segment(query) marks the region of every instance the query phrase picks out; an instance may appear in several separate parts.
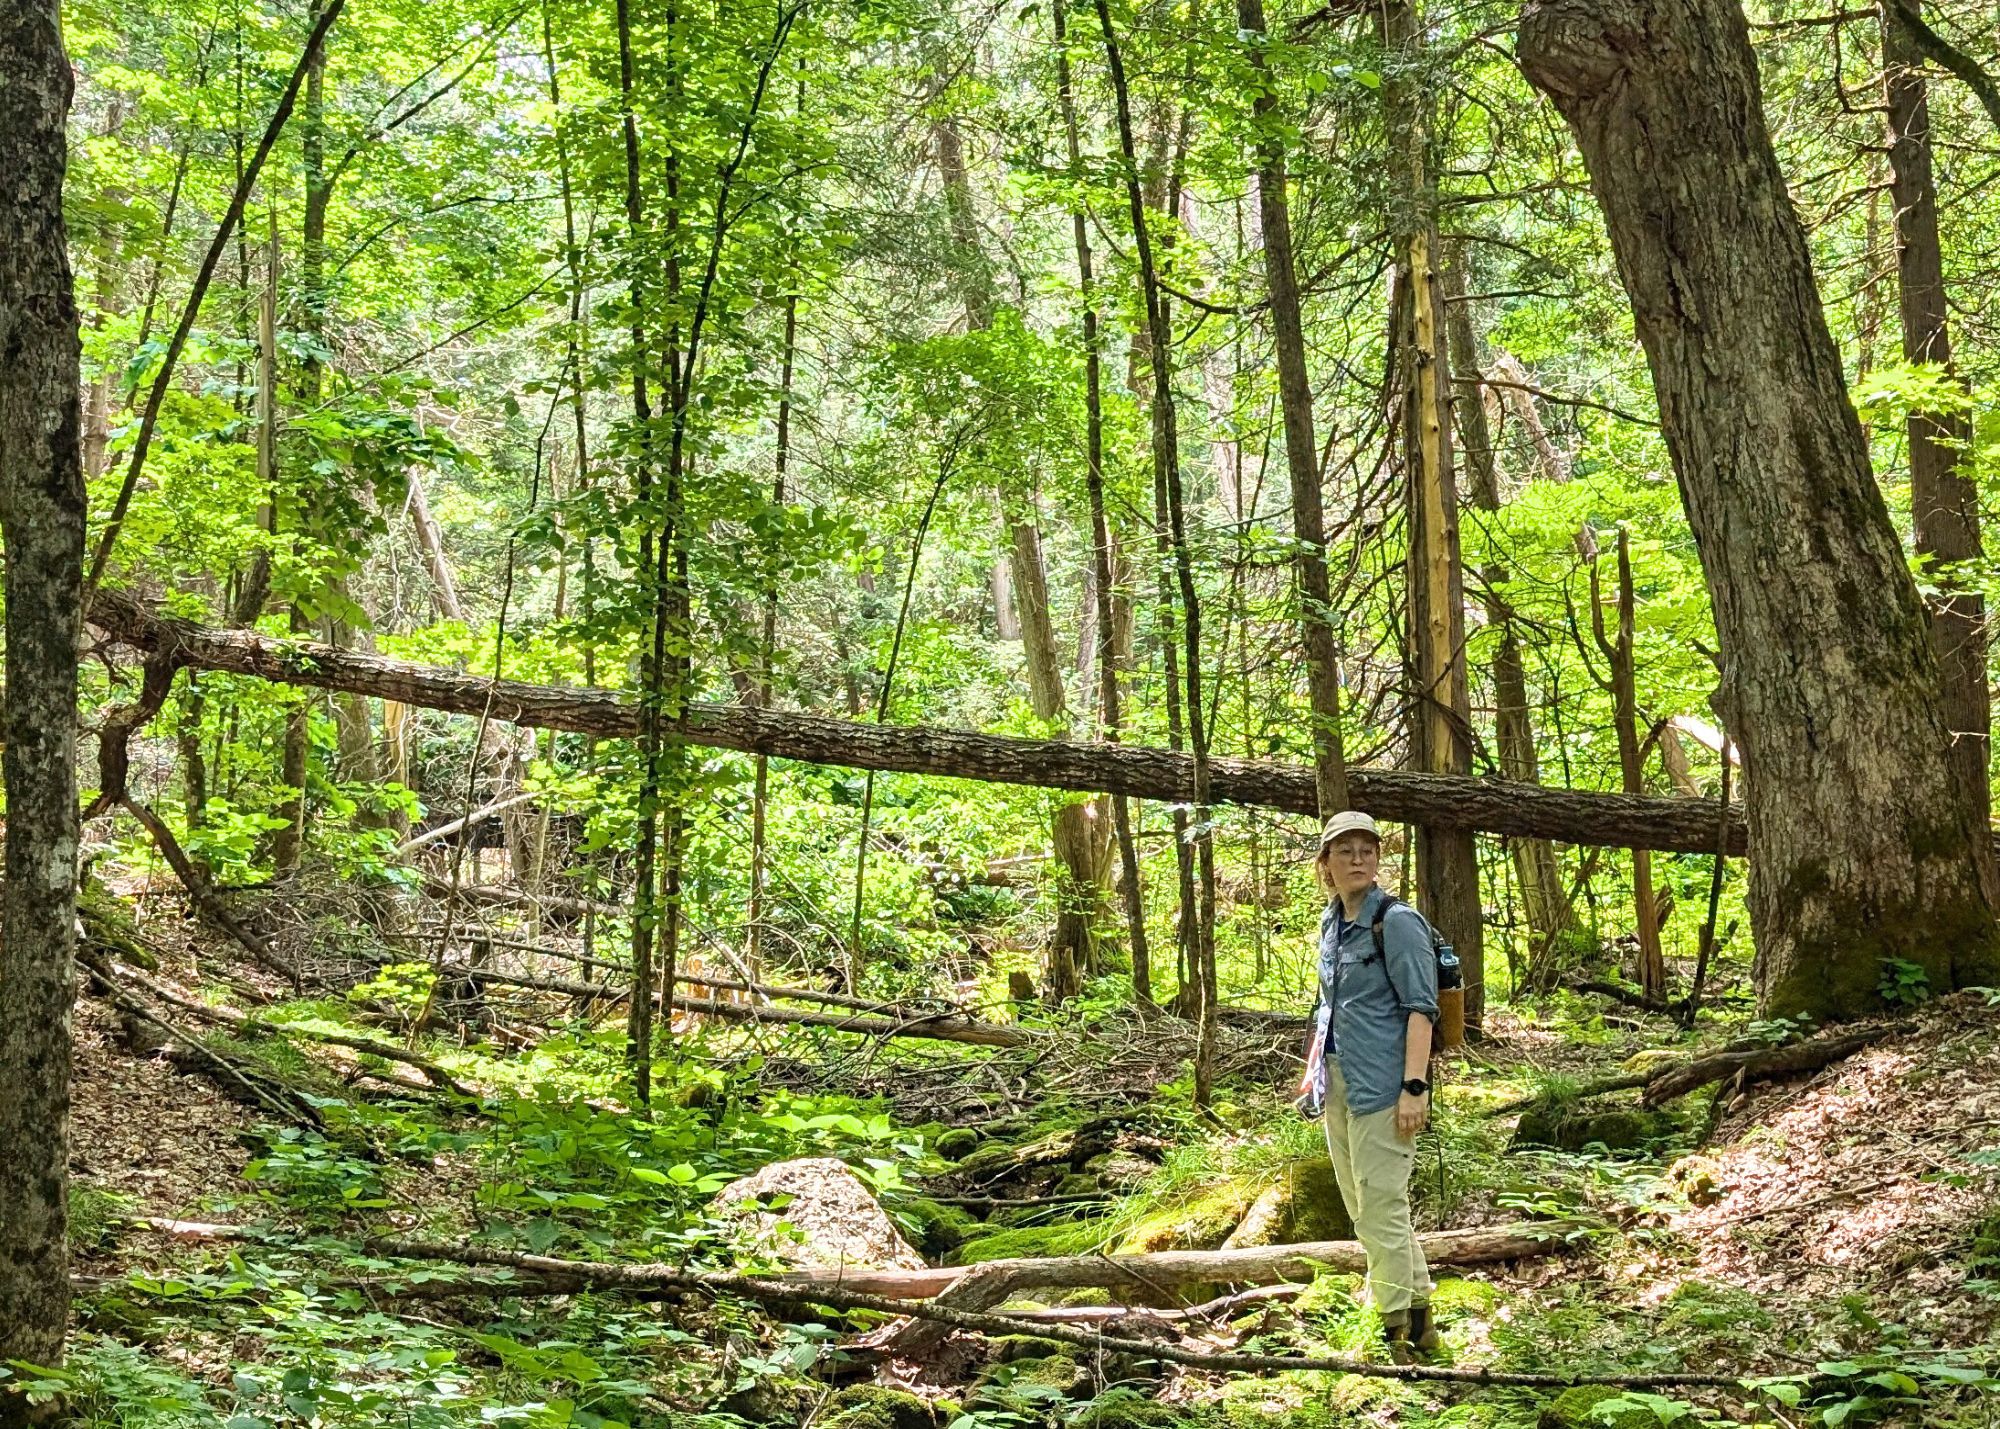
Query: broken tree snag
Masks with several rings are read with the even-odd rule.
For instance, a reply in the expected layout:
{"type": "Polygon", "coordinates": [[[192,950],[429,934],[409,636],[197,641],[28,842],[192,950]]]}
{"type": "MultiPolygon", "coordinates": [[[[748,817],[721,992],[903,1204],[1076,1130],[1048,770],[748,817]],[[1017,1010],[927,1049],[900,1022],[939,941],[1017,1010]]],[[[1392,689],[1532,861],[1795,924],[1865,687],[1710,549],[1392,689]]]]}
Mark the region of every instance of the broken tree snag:
{"type": "Polygon", "coordinates": [[[1766,127],[1755,56],[1739,0],[1536,0],[1523,12],[1517,53],[1523,73],[1561,112],[1582,151],[1646,353],[1684,507],[1699,548],[1723,655],[1717,710],[1745,758],[1746,809],[1755,848],[1748,884],[1761,1012],[1846,1017],[1878,1008],[1881,962],[1898,957],[1921,965],[1938,991],[2000,978],[1999,891],[1989,830],[1955,775],[1939,669],[1901,541],[1890,521],[1817,292],[1807,245],[1766,127]]]}
{"type": "MultiPolygon", "coordinates": [[[[1192,798],[1193,762],[1186,754],[1137,746],[1045,741],[922,727],[875,726],[760,708],[691,703],[685,737],[694,744],[811,763],[1183,802],[1192,798]]],[[[167,649],[177,664],[371,696],[475,717],[490,708],[494,719],[606,738],[635,738],[639,728],[637,707],[615,691],[490,679],[307,641],[285,640],[164,618],[122,592],[99,591],[90,621],[110,638],[143,650],[167,649]]],[[[1577,843],[1679,852],[1713,852],[1716,842],[1716,807],[1703,800],[1563,790],[1492,779],[1351,768],[1349,782],[1352,804],[1383,819],[1577,843]]],[[[1218,758],[1211,760],[1211,793],[1217,802],[1264,807],[1309,816],[1318,811],[1313,770],[1304,767],[1218,758]]],[[[1730,853],[1746,852],[1741,822],[1732,823],[1730,853]]]]}

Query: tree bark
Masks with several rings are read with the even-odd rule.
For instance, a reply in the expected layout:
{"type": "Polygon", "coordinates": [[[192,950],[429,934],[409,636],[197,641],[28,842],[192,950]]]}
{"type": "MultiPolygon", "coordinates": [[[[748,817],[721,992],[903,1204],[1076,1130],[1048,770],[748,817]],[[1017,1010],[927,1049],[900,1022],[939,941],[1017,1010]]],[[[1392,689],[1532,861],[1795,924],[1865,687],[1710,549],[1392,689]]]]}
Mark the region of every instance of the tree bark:
{"type": "MultiPolygon", "coordinates": [[[[1968,417],[1957,411],[1912,411],[1907,426],[1915,544],[1920,566],[1945,568],[1935,575],[1939,593],[1927,604],[1930,633],[1938,659],[1953,770],[1982,824],[1990,819],[1990,709],[1983,599],[1956,567],[1982,557],[1978,492],[1969,467],[1972,435],[1968,417]]],[[[1894,206],[1903,356],[1906,362],[1933,365],[1954,382],[1933,162],[1933,144],[1922,51],[1909,28],[1885,9],[1881,17],[1887,112],[1890,193],[1894,206]]],[[[1921,0],[1903,0],[1910,9],[1921,11],[1921,0]]]]}
{"type": "MultiPolygon", "coordinates": [[[[686,739],[697,745],[823,764],[1086,792],[1118,793],[1172,804],[1192,797],[1192,766],[1186,754],[1142,746],[1045,741],[926,727],[871,725],[782,711],[691,702],[686,739]]],[[[158,616],[123,592],[106,590],[94,597],[90,621],[107,635],[141,650],[170,649],[177,664],[320,688],[345,689],[421,707],[476,716],[490,707],[492,719],[604,738],[635,738],[639,724],[638,706],[622,692],[501,680],[303,641],[288,641],[158,616]]],[[[1708,854],[1716,848],[1717,811],[1713,801],[1560,789],[1495,779],[1428,775],[1404,770],[1351,769],[1353,805],[1386,820],[1474,828],[1500,835],[1708,854]]],[[[1211,795],[1216,801],[1312,816],[1318,807],[1313,772],[1299,767],[1216,757],[1211,762],[1211,795]]],[[[1741,855],[1747,848],[1746,825],[1732,812],[1727,853],[1741,855]]]]}
{"type": "MultiPolygon", "coordinates": [[[[1482,380],[1467,295],[1463,246],[1456,249],[1442,275],[1450,359],[1455,373],[1475,382],[1454,388],[1453,402],[1471,505],[1493,514],[1501,510],[1497,457],[1478,381],[1482,380]]],[[[1511,576],[1506,566],[1495,560],[1482,571],[1487,619],[1498,635],[1491,668],[1495,706],[1495,738],[1501,771],[1506,778],[1538,785],[1539,768],[1525,666],[1511,608],[1502,594],[1511,576]]],[[[1575,923],[1570,902],[1564,895],[1561,864],[1552,842],[1544,839],[1512,839],[1511,850],[1534,948],[1551,948],[1575,923]]]]}
{"type": "Polygon", "coordinates": [[[1875,481],[1813,280],[1806,244],[1764,125],[1756,64],[1742,10],[1731,0],[1540,0],[1523,17],[1519,53],[1526,76],[1553,99],[1580,143],[1647,353],[1677,479],[1700,550],[1724,658],[1718,713],[1743,750],[1748,817],[1757,855],[1750,868],[1749,904],[1758,947],[1756,982],[1764,1013],[1850,1016],[1877,1006],[1883,960],[1905,958],[1924,968],[1935,990],[1993,982],[1998,975],[1990,835],[1945,758],[1950,734],[1919,598],[1875,481]]]}
{"type": "MultiPolygon", "coordinates": [[[[1608,691],[1612,696],[1615,734],[1619,750],[1623,788],[1628,795],[1644,792],[1643,761],[1636,690],[1635,630],[1636,602],[1629,550],[1629,532],[1620,527],[1617,542],[1616,638],[1607,638],[1597,562],[1593,560],[1590,572],[1591,622],[1595,640],[1610,666],[1608,691]]],[[[1644,998],[1661,1003],[1666,998],[1665,967],[1652,875],[1650,851],[1634,849],[1632,855],[1635,929],[1639,948],[1638,979],[1644,998]]]]}
{"type": "MultiPolygon", "coordinates": [[[[1072,213],[1072,235],[1078,268],[1086,374],[1086,485],[1092,525],[1092,587],[1101,738],[1115,745],[1122,739],[1121,632],[1115,582],[1119,562],[1114,552],[1104,492],[1102,372],[1092,250],[1088,239],[1088,214],[1081,203],[1072,213]]],[[[1149,937],[1145,919],[1142,879],[1129,803],[1123,794],[1110,797],[1114,836],[1120,862],[1123,902],[1131,963],[1134,1000],[1144,1007],[1153,1004],[1149,937]]],[[[1067,47],[1065,0],[1052,0],[1059,100],[1064,119],[1067,153],[1072,175],[1081,178],[1081,142],[1067,47]]]]}
{"type": "MultiPolygon", "coordinates": [[[[1465,656],[1464,597],[1449,411],[1452,391],[1436,267],[1439,253],[1434,190],[1428,170],[1428,102],[1414,77],[1422,41],[1412,0],[1391,0],[1379,14],[1383,46],[1393,56],[1381,88],[1391,167],[1399,171],[1391,223],[1396,238],[1397,356],[1403,394],[1402,429],[1409,541],[1407,567],[1412,763],[1429,773],[1466,776],[1472,769],[1470,698],[1465,656]]],[[[1418,905],[1445,940],[1454,945],[1462,962],[1467,1026],[1481,1025],[1484,1001],[1483,926],[1475,839],[1463,826],[1419,825],[1415,831],[1418,905]]]]}
{"type": "Polygon", "coordinates": [[[1218,990],[1215,951],[1215,878],[1213,833],[1209,817],[1212,783],[1202,682],[1201,607],[1194,581],[1178,455],[1177,412],[1171,379],[1172,337],[1167,300],[1158,280],[1130,112],[1130,98],[1120,47],[1106,0],[1095,0],[1114,92],[1119,140],[1140,286],[1149,337],[1152,384],[1151,427],[1156,506],[1163,503],[1167,529],[1159,538],[1167,543],[1178,590],[1192,789],[1192,832],[1198,877],[1193,899],[1183,898],[1183,920],[1193,914],[1193,936],[1187,942],[1200,1024],[1193,1088],[1196,1105],[1207,1107],[1212,1082],[1218,990]]]}
{"type": "MultiPolygon", "coordinates": [[[[1050,1002],[1064,1002],[1082,991],[1084,977],[1097,970],[1096,929],[1102,914],[1106,875],[1106,844],[1098,835],[1101,811],[1094,804],[1077,801],[1064,804],[1052,816],[1052,843],[1058,867],[1054,878],[1056,913],[1046,960],[1044,994],[1050,1002]]],[[[1038,528],[1030,522],[1015,522],[1012,527],[1011,564],[1032,706],[1038,718],[1066,727],[1070,717],[1060,656],[1049,610],[1046,571],[1038,528]]]]}
{"type": "MultiPolygon", "coordinates": [[[[5,681],[0,772],[6,795],[5,884],[0,893],[0,1144],[0,1362],[61,1363],[69,1306],[66,1223],[78,826],[75,734],[85,512],[80,443],[80,336],[62,207],[72,75],[54,0],[10,0],[0,7],[0,221],[0,541],[5,544],[5,681]]],[[[0,1391],[0,1423],[25,1422],[31,1411],[16,1395],[0,1391]]]]}
{"type": "Polygon", "coordinates": [[[1260,224],[1291,494],[1299,625],[1307,672],[1319,817],[1325,820],[1348,806],[1346,767],[1339,720],[1339,674],[1327,567],[1319,457],[1290,222],[1286,153],[1277,102],[1264,52],[1268,39],[1262,0],[1237,0],[1238,27],[1258,82],[1253,108],[1260,224]]]}

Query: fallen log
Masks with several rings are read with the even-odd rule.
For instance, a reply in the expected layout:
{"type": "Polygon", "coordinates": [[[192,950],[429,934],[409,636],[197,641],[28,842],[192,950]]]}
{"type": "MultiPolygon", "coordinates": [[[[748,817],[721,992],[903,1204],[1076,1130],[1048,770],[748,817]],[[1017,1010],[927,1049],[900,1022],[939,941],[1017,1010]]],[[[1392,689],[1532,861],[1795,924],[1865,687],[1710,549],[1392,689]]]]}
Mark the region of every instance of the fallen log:
{"type": "MultiPolygon", "coordinates": [[[[410,1067],[422,1074],[434,1089],[446,1091],[469,1101],[477,1101],[477,1095],[454,1078],[445,1068],[428,1058],[389,1043],[357,1035],[317,1029],[296,1024],[267,1021],[229,1007],[201,1003],[184,998],[142,974],[128,969],[117,975],[138,985],[159,1001],[201,1019],[253,1036],[272,1033],[297,1036],[410,1067]]],[[[405,1085],[422,1086],[417,1083],[400,1083],[405,1085]]]]}
{"type": "MultiPolygon", "coordinates": [[[[688,711],[686,739],[698,745],[811,763],[1183,802],[1193,798],[1193,760],[1184,754],[1140,746],[1037,740],[932,728],[865,725],[778,710],[696,703],[688,711]]],[[[606,738],[635,738],[640,727],[638,706],[619,691],[496,680],[313,642],[207,627],[163,616],[123,591],[98,591],[89,621],[111,639],[189,666],[393,700],[407,704],[606,738]]],[[[1355,768],[1348,773],[1354,806],[1391,821],[1598,845],[1702,853],[1716,848],[1717,812],[1713,803],[1699,799],[1577,791],[1503,780],[1355,768]]],[[[1308,767],[1219,758],[1211,761],[1211,797],[1215,802],[1264,807],[1310,816],[1317,812],[1314,774],[1308,767]]],[[[1739,813],[1730,824],[1729,852],[1741,854],[1748,843],[1739,813]]]]}
{"type": "MultiPolygon", "coordinates": [[[[1357,1241],[1340,1241],[1213,1250],[992,1260],[964,1269],[947,1267],[920,1271],[795,1272],[778,1278],[790,1284],[813,1284],[815,1275],[849,1288],[896,1296],[934,1297],[938,1307],[977,1312],[990,1309],[1026,1290],[1097,1288],[1158,1293],[1191,1284],[1255,1285],[1312,1279],[1319,1270],[1365,1272],[1365,1251],[1357,1241]]],[[[1533,1234],[1522,1227],[1435,1233],[1419,1238],[1427,1260],[1434,1265],[1489,1263],[1539,1256],[1560,1247],[1566,1226],[1553,1225],[1547,1234],[1533,1234]]],[[[939,1321],[916,1319],[885,1330],[876,1343],[899,1359],[922,1359],[945,1338],[939,1321]]]]}
{"type": "MultiPolygon", "coordinates": [[[[1121,1255],[1085,1255],[991,1260],[972,1267],[939,1267],[916,1270],[843,1269],[795,1271],[771,1277],[775,1282],[796,1288],[833,1288],[905,1299],[927,1299],[951,1294],[950,1304],[973,1310],[999,1304],[1016,1292],[1029,1289],[1151,1289],[1193,1284],[1263,1284],[1312,1279],[1320,1270],[1364,1271],[1365,1253],[1357,1241],[1329,1241],[1205,1251],[1166,1251],[1121,1255]]],[[[1547,1255],[1562,1248],[1573,1227],[1564,1221],[1430,1233],[1419,1238],[1427,1260],[1434,1265],[1488,1264],[1547,1255]]]]}
{"type": "Polygon", "coordinates": [[[1914,1023],[1895,1023],[1837,1036],[1822,1036],[1773,1048],[1742,1049],[1719,1052],[1657,1072],[1646,1084],[1641,1101],[1648,1107],[1658,1106],[1705,1086],[1739,1074],[1747,1082],[1817,1071],[1847,1057],[1888,1036],[1906,1034],[1914,1030],[1914,1023]]]}
{"type": "MultiPolygon", "coordinates": [[[[367,1243],[374,1253],[396,1257],[504,1267],[544,1276],[573,1288],[638,1294],[731,1295],[762,1304],[810,1309],[822,1306],[931,1319],[955,1329],[990,1335],[1027,1335],[1104,1354],[1123,1354],[1221,1372],[1321,1372],[1391,1379],[1556,1389],[1599,1383],[1639,1388],[1738,1387],[1741,1375],[1694,1372],[1627,1371],[1587,1374],[1500,1371],[1480,1366],[1395,1365],[1349,1356],[1286,1356],[1206,1351],[1175,1344],[1103,1334],[1062,1324],[1043,1324],[1009,1315],[967,1311],[825,1285],[795,1285],[785,1280],[686,1270],[667,1264],[626,1264],[574,1261],[478,1246],[376,1239],[367,1243]]],[[[518,1285],[498,1282],[485,1291],[500,1296],[522,1293],[518,1285]]],[[[479,1286],[467,1283],[466,1293],[478,1293],[479,1286]]]]}
{"type": "MultiPolygon", "coordinates": [[[[817,1027],[869,1036],[925,1038],[985,1047],[1016,1048],[1031,1045],[1038,1039],[1026,1029],[967,1018],[957,1013],[941,1012],[893,1018],[859,1014],[845,1016],[764,1005],[745,1004],[676,995],[671,1001],[674,1009],[739,1022],[817,1027]]],[[[629,995],[629,990],[558,978],[506,973],[454,963],[442,965],[441,973],[469,981],[555,992],[570,996],[621,999],[629,995]]]]}

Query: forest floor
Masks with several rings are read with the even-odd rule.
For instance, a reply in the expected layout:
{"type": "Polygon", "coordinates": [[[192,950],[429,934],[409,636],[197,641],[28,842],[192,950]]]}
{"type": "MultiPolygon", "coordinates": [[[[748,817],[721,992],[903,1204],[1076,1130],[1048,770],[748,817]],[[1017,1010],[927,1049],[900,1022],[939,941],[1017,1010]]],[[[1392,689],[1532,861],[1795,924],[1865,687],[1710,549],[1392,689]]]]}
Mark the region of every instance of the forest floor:
{"type": "MultiPolygon", "coordinates": [[[[831,1155],[852,1166],[927,1262],[1215,1247],[1285,1200],[1263,1240],[1323,1240],[1329,1188],[1317,1131],[1282,1104],[1292,1032],[1255,1023],[1231,1036],[1225,1097],[1208,1119],[1189,1105],[1181,1030],[1113,1009],[1055,1026],[1032,1052],[852,1038],[823,1030],[680,1025],[650,1119],[621,1105],[616,1017],[592,1027],[536,992],[482,1001],[487,1029],[419,1044],[482,1098],[477,1111],[382,1081],[407,1071],[312,1038],[330,1027],[402,1044],[376,1014],[398,991],[302,1002],[211,948],[148,973],[156,989],[245,1010],[291,1034],[161,1037],[89,996],[78,1006],[73,1170],[80,1336],[65,1391],[85,1423],[133,1425],[808,1424],[865,1429],[1023,1429],[1035,1425],[1414,1424],[1991,1423],[2000,1353],[2000,1011],[1979,991],[1923,1003],[1876,1043],[1810,1076],[1701,1090],[1657,1115],[1627,1093],[1580,1099],[1590,1080],[1750,1034],[1776,1040],[1791,1030],[1717,1021],[1694,1036],[1565,997],[1550,1008],[1496,1011],[1474,1057],[1454,1071],[1420,1158],[1416,1198],[1426,1228],[1550,1221],[1568,1241],[1557,1253],[1439,1276],[1446,1364],[1615,1377],[1686,1369],[1725,1373],[1743,1385],[1662,1395],[1472,1387],[1272,1369],[1255,1375],[1149,1364],[1029,1340],[956,1334],[914,1366],[871,1359],[841,1316],[773,1318],[745,1304],[439,1288],[455,1272],[400,1264],[369,1247],[370,1236],[415,1235],[585,1260],[667,1261],[729,1270],[769,1263],[721,1230],[707,1203],[724,1182],[778,1160],[831,1155]],[[227,1094],[179,1044],[195,1037],[301,1090],[319,1125],[288,1124],[227,1094]],[[1540,1134],[1576,1149],[1524,1144],[1520,1116],[1493,1110],[1533,1095],[1540,1134]]],[[[1366,1353],[1377,1332],[1353,1274],[1322,1273],[1310,1286],[1181,1329],[1182,1347],[1279,1355],[1366,1353]]],[[[1013,1304],[1102,1305],[1105,1293],[1049,1290],[1013,1304]]]]}

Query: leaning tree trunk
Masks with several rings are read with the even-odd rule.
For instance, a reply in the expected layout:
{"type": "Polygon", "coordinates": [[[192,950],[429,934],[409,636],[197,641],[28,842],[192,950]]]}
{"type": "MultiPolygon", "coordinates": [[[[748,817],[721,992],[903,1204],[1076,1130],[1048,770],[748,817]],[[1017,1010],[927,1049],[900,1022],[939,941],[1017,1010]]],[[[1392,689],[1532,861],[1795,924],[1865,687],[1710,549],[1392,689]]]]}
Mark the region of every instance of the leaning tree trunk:
{"type": "MultiPolygon", "coordinates": [[[[54,0],[9,0],[0,6],[0,226],[0,539],[5,548],[5,686],[0,767],[6,798],[5,886],[0,893],[0,1135],[0,1362],[60,1363],[69,1309],[66,1203],[78,811],[75,773],[75,722],[85,506],[80,444],[80,340],[62,208],[71,77],[54,0]]],[[[0,1390],[0,1424],[26,1421],[26,1403],[0,1390]]]]}
{"type": "MultiPolygon", "coordinates": [[[[1982,822],[1990,816],[1990,717],[1983,598],[1953,566],[1979,559],[1982,553],[1978,492],[1970,471],[1971,425],[1962,412],[1914,410],[1907,419],[1911,494],[1916,551],[1921,561],[1945,566],[1928,611],[1931,636],[1939,661],[1953,769],[1982,822]]],[[[1885,11],[1882,22],[1890,184],[1895,220],[1903,356],[1907,362],[1933,364],[1950,375],[1952,360],[1932,158],[1933,144],[1922,53],[1908,27],[1885,11]]]]}
{"type": "Polygon", "coordinates": [[[1947,763],[1948,724],[1919,598],[1875,481],[1814,282],[1807,250],[1764,124],[1756,65],[1744,16],[1734,0],[1540,0],[1523,18],[1519,53],[1525,73],[1562,111],[1582,149],[1646,350],[1682,497],[1700,549],[1724,658],[1717,709],[1743,753],[1753,859],[1749,887],[1760,1007],[1768,1014],[1852,1015],[1878,1005],[1883,959],[1905,958],[1925,968],[1934,989],[1991,982],[1998,974],[1991,853],[1980,816],[1947,763]]]}

